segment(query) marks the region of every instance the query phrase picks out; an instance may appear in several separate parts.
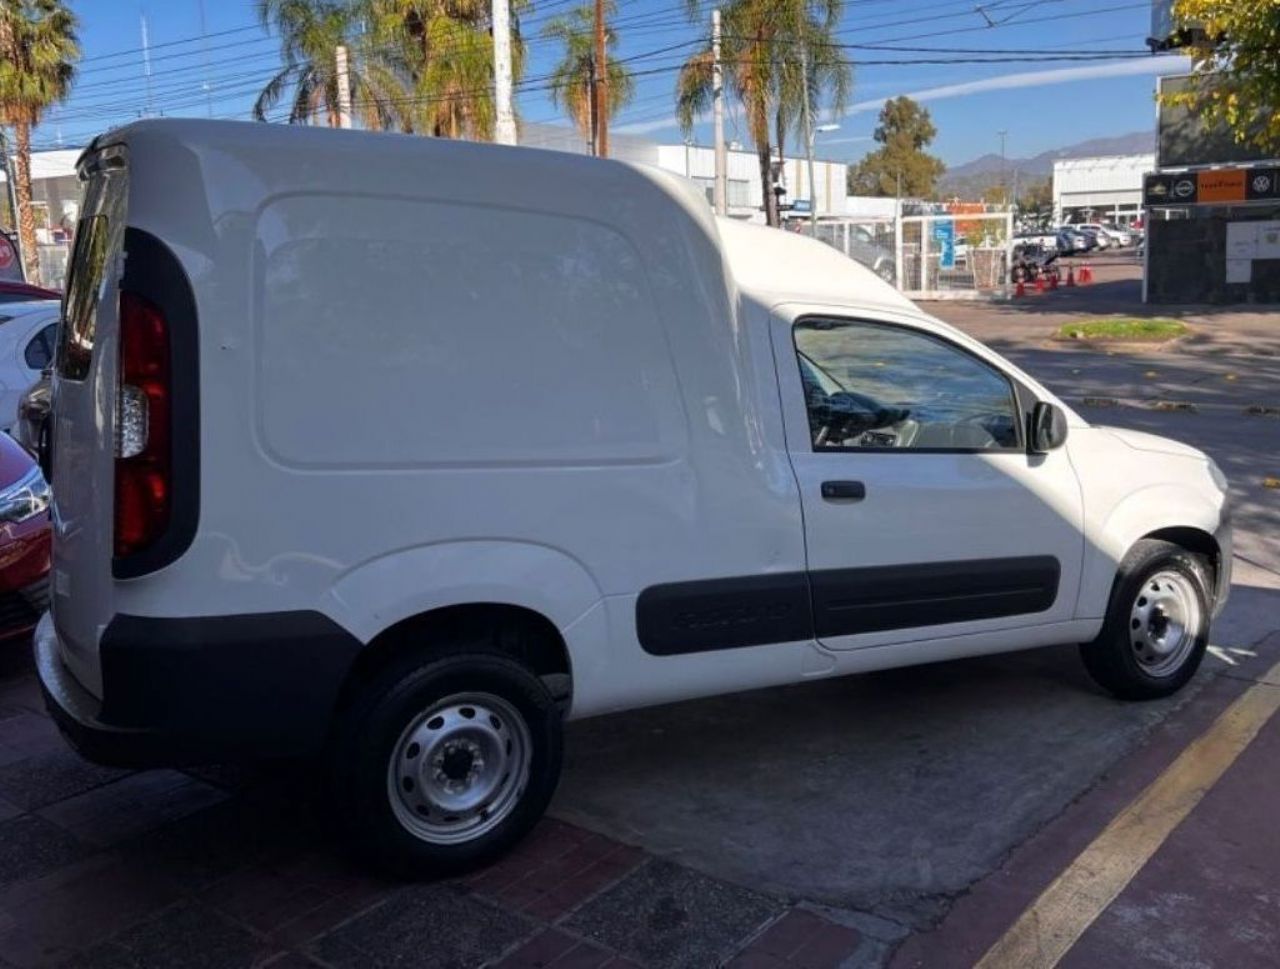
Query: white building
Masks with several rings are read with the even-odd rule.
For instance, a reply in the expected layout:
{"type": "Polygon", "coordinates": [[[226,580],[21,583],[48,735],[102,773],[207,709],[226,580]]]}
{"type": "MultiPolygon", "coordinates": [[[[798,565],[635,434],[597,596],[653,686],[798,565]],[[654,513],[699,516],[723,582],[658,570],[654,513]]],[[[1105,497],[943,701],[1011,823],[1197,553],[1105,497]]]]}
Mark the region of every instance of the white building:
{"type": "Polygon", "coordinates": [[[1052,186],[1055,225],[1070,222],[1106,221],[1126,224],[1133,221],[1142,210],[1143,176],[1155,169],[1154,153],[1062,159],[1054,162],[1052,186]]]}
{"type": "MultiPolygon", "coordinates": [[[[705,190],[709,204],[713,201],[714,181],[714,150],[710,147],[682,144],[660,144],[640,137],[610,133],[610,156],[621,160],[656,166],[689,178],[705,190]]],[[[756,153],[744,150],[728,150],[727,155],[727,191],[728,213],[731,217],[760,222],[764,221],[761,171],[756,153]]],[[[821,216],[845,215],[848,167],[845,163],[814,160],[815,180],[817,184],[817,213],[821,216]]],[[[587,143],[576,130],[562,125],[527,123],[520,127],[520,143],[526,146],[581,153],[588,152],[587,143]]],[[[803,157],[788,157],[784,161],[781,183],[788,189],[783,203],[808,202],[811,196],[806,162],[803,157]]]]}

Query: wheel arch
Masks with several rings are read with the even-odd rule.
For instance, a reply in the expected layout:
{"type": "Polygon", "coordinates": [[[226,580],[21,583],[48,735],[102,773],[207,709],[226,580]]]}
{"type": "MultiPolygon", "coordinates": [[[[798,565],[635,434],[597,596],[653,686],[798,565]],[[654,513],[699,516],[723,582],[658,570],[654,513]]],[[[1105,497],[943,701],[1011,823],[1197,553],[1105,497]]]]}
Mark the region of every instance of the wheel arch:
{"type": "Polygon", "coordinates": [[[383,669],[411,653],[419,653],[426,659],[435,650],[465,642],[483,643],[520,662],[548,683],[557,700],[568,703],[572,692],[572,664],[566,639],[547,616],[528,607],[501,602],[468,602],[438,607],[403,618],[379,633],[361,650],[346,677],[339,695],[338,708],[343,708],[358,692],[361,686],[383,669]]]}
{"type": "Polygon", "coordinates": [[[1214,534],[1222,522],[1223,506],[1212,504],[1198,489],[1168,485],[1140,489],[1118,504],[1102,525],[1093,532],[1086,544],[1083,573],[1076,613],[1078,618],[1100,618],[1105,615],[1120,565],[1136,543],[1144,539],[1164,540],[1206,557],[1213,572],[1211,584],[1223,568],[1222,553],[1214,534]]]}

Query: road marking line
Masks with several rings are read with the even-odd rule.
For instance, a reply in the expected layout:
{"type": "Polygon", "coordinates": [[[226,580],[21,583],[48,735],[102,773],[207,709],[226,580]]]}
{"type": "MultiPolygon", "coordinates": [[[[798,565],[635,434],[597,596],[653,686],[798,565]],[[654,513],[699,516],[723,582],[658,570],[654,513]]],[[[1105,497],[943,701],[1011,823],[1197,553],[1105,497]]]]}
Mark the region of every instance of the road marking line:
{"type": "Polygon", "coordinates": [[[1276,665],[1235,701],[1084,849],[975,965],[979,969],[1051,969],[1113,901],[1245,749],[1280,706],[1280,664],[1276,665]]]}

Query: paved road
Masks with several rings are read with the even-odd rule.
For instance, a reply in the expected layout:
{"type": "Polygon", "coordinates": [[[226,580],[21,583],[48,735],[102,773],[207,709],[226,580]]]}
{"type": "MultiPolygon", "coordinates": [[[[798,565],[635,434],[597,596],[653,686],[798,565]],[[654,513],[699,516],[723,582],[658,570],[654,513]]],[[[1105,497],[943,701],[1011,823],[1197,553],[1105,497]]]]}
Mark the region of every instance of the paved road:
{"type": "Polygon", "coordinates": [[[1073,647],[952,663],[630,713],[574,726],[566,777],[555,805],[558,815],[723,878],[833,907],[850,923],[887,942],[935,924],[956,901],[1128,757],[1143,748],[1156,729],[1224,675],[1238,675],[1241,657],[1260,651],[1255,664],[1280,660],[1280,638],[1259,646],[1280,623],[1280,492],[1263,486],[1264,477],[1280,474],[1280,416],[1246,416],[1248,407],[1280,406],[1280,322],[1275,314],[1190,313],[1196,334],[1171,350],[1109,353],[1048,340],[1058,324],[1084,315],[1135,310],[1133,267],[1115,262],[1098,268],[1098,287],[1031,298],[1019,305],[935,304],[930,310],[987,340],[1065,397],[1090,421],[1146,430],[1187,441],[1210,452],[1233,482],[1239,554],[1231,603],[1215,628],[1214,649],[1194,686],[1176,698],[1150,704],[1121,704],[1099,693],[1081,671],[1073,647]]]}

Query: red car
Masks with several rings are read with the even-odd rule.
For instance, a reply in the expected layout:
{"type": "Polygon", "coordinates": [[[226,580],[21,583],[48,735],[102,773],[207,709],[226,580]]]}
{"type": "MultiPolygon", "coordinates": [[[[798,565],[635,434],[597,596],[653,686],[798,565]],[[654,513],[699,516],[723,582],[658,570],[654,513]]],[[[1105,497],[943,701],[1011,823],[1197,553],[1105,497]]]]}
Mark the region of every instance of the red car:
{"type": "Polygon", "coordinates": [[[50,491],[38,465],[27,451],[6,434],[0,433],[0,641],[30,632],[47,607],[51,548],[50,491]]]}
{"type": "Polygon", "coordinates": [[[0,303],[15,302],[25,302],[34,300],[55,299],[61,299],[61,292],[24,282],[0,280],[0,303]]]}

